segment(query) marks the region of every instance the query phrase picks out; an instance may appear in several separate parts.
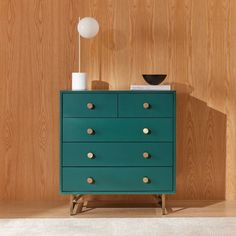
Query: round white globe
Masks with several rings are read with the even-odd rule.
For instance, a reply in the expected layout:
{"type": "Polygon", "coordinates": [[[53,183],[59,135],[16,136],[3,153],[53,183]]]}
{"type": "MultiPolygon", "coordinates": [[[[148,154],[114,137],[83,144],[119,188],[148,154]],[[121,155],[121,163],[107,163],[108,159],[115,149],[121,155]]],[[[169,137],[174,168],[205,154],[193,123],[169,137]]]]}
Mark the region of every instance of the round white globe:
{"type": "Polygon", "coordinates": [[[84,38],[91,38],[95,36],[98,33],[99,29],[99,25],[96,19],[95,19],[91,17],[85,17],[81,19],[78,24],[77,29],[80,35],[84,38]]]}

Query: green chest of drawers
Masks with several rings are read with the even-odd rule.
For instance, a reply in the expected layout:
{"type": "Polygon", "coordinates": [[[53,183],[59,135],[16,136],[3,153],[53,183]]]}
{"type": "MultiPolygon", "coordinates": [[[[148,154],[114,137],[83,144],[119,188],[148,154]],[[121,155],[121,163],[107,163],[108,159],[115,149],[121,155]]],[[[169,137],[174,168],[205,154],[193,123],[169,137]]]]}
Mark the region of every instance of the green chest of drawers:
{"type": "Polygon", "coordinates": [[[71,209],[72,215],[76,207],[81,206],[81,196],[88,194],[152,194],[161,195],[161,201],[163,211],[164,209],[164,194],[171,194],[175,193],[175,168],[176,164],[175,157],[175,91],[62,91],[60,99],[61,112],[60,123],[61,121],[60,144],[61,153],[60,164],[60,189],[62,194],[72,194],[71,209]]]}

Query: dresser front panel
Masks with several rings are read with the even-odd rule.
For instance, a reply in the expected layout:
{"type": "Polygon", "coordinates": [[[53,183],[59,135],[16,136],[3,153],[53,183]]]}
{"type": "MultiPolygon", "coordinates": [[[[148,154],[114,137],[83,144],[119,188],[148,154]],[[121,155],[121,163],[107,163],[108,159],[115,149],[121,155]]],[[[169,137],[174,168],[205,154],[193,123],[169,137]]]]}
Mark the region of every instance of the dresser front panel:
{"type": "Polygon", "coordinates": [[[60,189],[62,194],[127,194],[131,193],[136,194],[150,194],[175,193],[175,165],[175,91],[169,91],[65,91],[61,93],[61,101],[60,160],[60,189]],[[91,184],[87,183],[87,178],[93,178],[94,182],[91,184]],[[147,183],[142,182],[144,177],[148,177],[150,181],[147,183]],[[88,129],[94,131],[88,135],[88,129]],[[145,127],[148,131],[145,135],[144,131],[145,127]]]}
{"type": "Polygon", "coordinates": [[[119,94],[118,97],[118,107],[119,117],[173,117],[173,94],[167,93],[169,94],[158,94],[143,93],[139,94],[119,94]],[[148,105],[148,107],[144,108],[144,104],[148,105]]]}
{"type": "Polygon", "coordinates": [[[63,143],[63,156],[62,165],[65,166],[172,166],[173,162],[173,143],[108,143],[93,143],[91,146],[91,143],[63,143]],[[92,159],[88,158],[88,153],[93,154],[92,159]],[[148,157],[144,155],[148,153],[148,157]]]}
{"type": "Polygon", "coordinates": [[[172,167],[63,167],[63,191],[70,192],[78,191],[79,190],[84,192],[87,191],[110,191],[119,192],[146,191],[172,191],[172,167]],[[95,182],[91,184],[87,184],[87,178],[92,178],[95,182]],[[151,181],[148,183],[144,183],[143,180],[144,177],[148,177],[151,181]]]}
{"type": "Polygon", "coordinates": [[[102,119],[98,118],[64,118],[63,123],[63,142],[104,142],[135,142],[133,141],[142,142],[157,142],[161,141],[166,142],[171,142],[173,137],[173,122],[171,118],[134,118],[136,119],[124,118],[115,119],[113,118],[106,118],[102,119]],[[87,129],[91,127],[94,131],[94,135],[87,135],[87,129]],[[151,132],[148,134],[144,134],[143,131],[144,128],[148,128],[151,132]]]}
{"type": "Polygon", "coordinates": [[[87,93],[85,94],[64,94],[63,97],[63,117],[116,117],[117,115],[117,95],[115,94],[95,94],[87,93]],[[92,106],[89,110],[88,105],[88,104],[92,105],[92,106]]]}

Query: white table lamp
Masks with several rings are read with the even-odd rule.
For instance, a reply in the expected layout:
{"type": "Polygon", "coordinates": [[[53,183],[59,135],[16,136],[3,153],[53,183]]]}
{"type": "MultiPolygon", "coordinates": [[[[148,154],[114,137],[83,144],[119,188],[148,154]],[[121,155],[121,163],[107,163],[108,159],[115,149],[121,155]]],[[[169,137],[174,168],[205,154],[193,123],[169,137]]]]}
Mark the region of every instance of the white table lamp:
{"type": "Polygon", "coordinates": [[[95,19],[91,17],[85,17],[81,19],[79,17],[79,21],[77,27],[78,33],[79,33],[78,37],[79,41],[78,39],[79,60],[79,64],[78,66],[79,72],[73,72],[72,75],[72,90],[86,90],[87,88],[87,73],[83,72],[81,72],[81,47],[80,36],[87,39],[92,38],[98,33],[99,29],[99,25],[96,19],[95,19]]]}

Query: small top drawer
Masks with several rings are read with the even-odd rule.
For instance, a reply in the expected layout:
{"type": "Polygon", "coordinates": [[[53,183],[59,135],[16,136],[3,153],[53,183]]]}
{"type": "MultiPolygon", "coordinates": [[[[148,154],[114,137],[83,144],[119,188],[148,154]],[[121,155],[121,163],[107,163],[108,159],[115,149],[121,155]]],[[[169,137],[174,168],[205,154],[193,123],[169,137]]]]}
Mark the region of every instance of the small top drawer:
{"type": "Polygon", "coordinates": [[[117,95],[115,94],[90,94],[92,93],[78,94],[69,93],[67,94],[62,94],[63,103],[62,114],[63,112],[63,117],[116,117],[117,115],[117,95]]]}
{"type": "Polygon", "coordinates": [[[173,104],[174,100],[173,97],[173,93],[162,93],[164,94],[158,93],[143,93],[141,94],[119,94],[118,98],[119,110],[119,117],[170,117],[174,116],[173,111],[173,104]]]}

